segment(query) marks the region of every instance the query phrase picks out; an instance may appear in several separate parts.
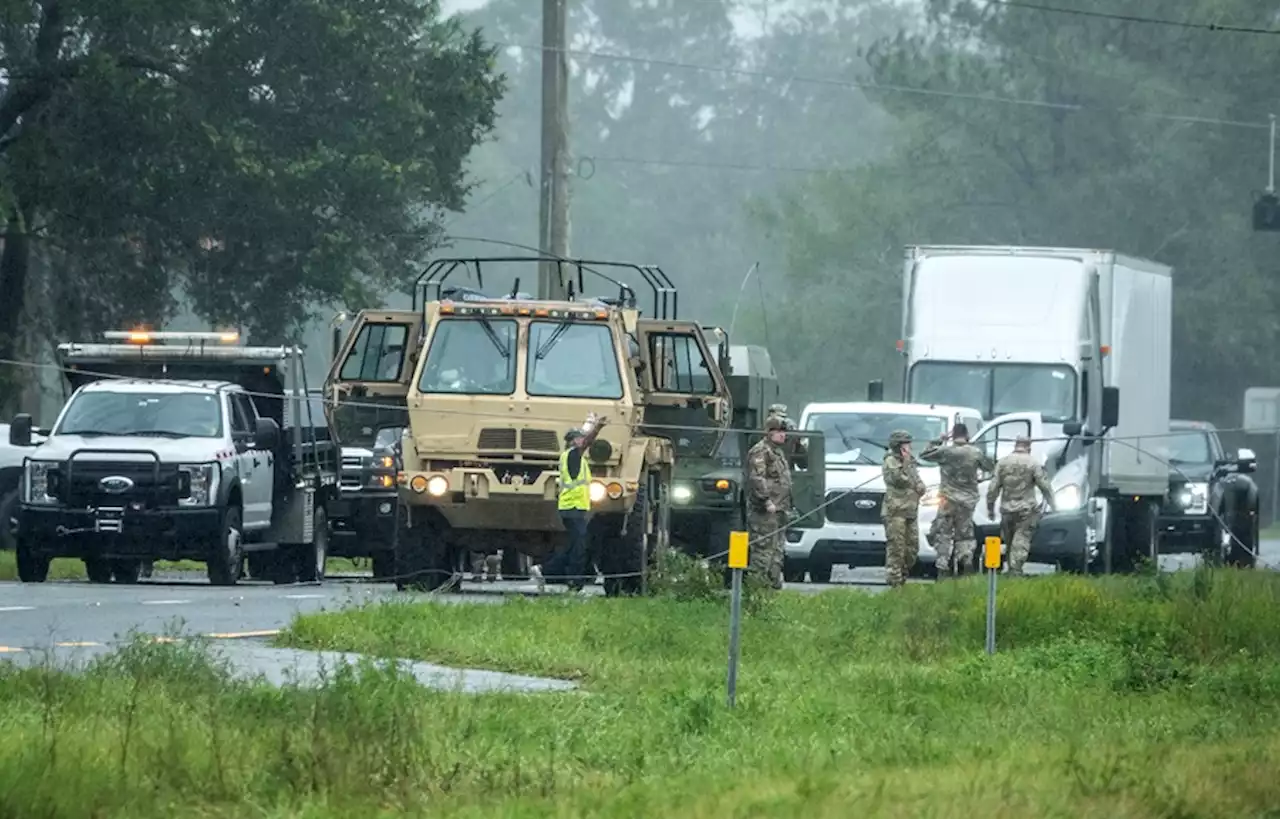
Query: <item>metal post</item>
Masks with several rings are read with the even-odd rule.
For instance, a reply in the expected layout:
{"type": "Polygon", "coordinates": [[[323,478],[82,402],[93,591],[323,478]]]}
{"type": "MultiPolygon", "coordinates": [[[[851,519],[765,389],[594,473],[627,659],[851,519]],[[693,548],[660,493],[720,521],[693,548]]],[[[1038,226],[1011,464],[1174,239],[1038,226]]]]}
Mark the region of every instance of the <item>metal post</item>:
{"type": "Polygon", "coordinates": [[[727,680],[727,694],[729,707],[734,707],[736,702],[737,672],[739,656],[739,642],[741,613],[742,583],[743,569],[735,568],[732,572],[730,628],[728,675],[727,680]]]}
{"type": "Polygon", "coordinates": [[[997,574],[1001,564],[1001,539],[997,537],[987,537],[984,542],[984,565],[988,573],[988,588],[986,612],[986,653],[992,656],[995,652],[995,630],[997,574]]]}
{"type": "Polygon", "coordinates": [[[1273,458],[1271,504],[1271,519],[1273,523],[1280,521],[1280,428],[1277,428],[1273,444],[1273,458]]]}
{"type": "MultiPolygon", "coordinates": [[[[567,102],[568,84],[567,25],[567,0],[544,0],[542,25],[543,37],[541,61],[542,73],[541,193],[539,247],[542,254],[564,259],[568,254],[569,211],[567,170],[568,154],[568,125],[567,102]]],[[[559,264],[544,262],[539,265],[538,298],[564,299],[568,296],[560,279],[561,271],[559,264]]]]}
{"type": "Polygon", "coordinates": [[[1276,150],[1277,118],[1275,114],[1269,114],[1270,126],[1269,157],[1269,179],[1267,187],[1267,193],[1275,193],[1275,156],[1276,150]]]}

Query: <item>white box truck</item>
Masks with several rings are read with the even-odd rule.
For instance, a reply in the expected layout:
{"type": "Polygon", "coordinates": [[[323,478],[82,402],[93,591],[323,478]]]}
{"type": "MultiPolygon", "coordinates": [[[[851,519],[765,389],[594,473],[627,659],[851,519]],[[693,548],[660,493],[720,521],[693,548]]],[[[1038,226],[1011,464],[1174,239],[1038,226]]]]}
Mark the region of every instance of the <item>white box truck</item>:
{"type": "MultiPolygon", "coordinates": [[[[913,246],[906,249],[903,286],[904,401],[916,403],[942,403],[975,407],[990,420],[973,440],[997,458],[1008,454],[1018,434],[1029,434],[1052,479],[1058,511],[1044,516],[1033,542],[1031,561],[1055,563],[1067,570],[1131,570],[1140,558],[1156,559],[1159,510],[1170,488],[1166,448],[1170,419],[1171,335],[1171,267],[1107,250],[1002,246],[913,246]]],[[[985,484],[976,517],[980,537],[998,533],[998,521],[985,517],[985,484]]]]}

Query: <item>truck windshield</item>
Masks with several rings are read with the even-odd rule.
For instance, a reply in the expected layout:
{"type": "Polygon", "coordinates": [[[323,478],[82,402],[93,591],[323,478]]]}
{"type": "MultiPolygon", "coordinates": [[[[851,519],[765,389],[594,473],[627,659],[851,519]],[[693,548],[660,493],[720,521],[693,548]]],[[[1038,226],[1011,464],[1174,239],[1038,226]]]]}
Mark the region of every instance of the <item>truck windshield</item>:
{"type": "Polygon", "coordinates": [[[418,385],[420,392],[491,395],[509,395],[514,391],[516,363],[515,348],[516,322],[509,319],[488,319],[479,317],[446,319],[439,322],[432,337],[418,385]]]}
{"type": "Polygon", "coordinates": [[[1211,463],[1214,459],[1212,455],[1207,435],[1203,432],[1193,431],[1184,431],[1169,437],[1167,443],[1169,454],[1169,462],[1175,464],[1198,465],[1211,463]]]}
{"type": "Polygon", "coordinates": [[[934,403],[976,407],[988,418],[1014,412],[1039,412],[1047,423],[1061,423],[1075,418],[1076,378],[1073,369],[1061,365],[1039,364],[1006,364],[988,365],[975,363],[926,361],[918,363],[911,369],[909,399],[913,403],[934,403]]]}
{"type": "Polygon", "coordinates": [[[833,413],[813,413],[806,419],[805,430],[822,432],[826,443],[826,463],[831,465],[880,464],[886,452],[890,433],[900,429],[909,432],[913,439],[912,453],[923,463],[919,456],[929,441],[940,438],[948,427],[948,418],[940,415],[923,415],[892,413],[833,413]]]}
{"type": "Polygon", "coordinates": [[[532,396],[607,399],[621,399],[623,390],[617,355],[610,325],[549,321],[534,321],[530,328],[526,390],[532,396]]]}
{"type": "Polygon", "coordinates": [[[58,435],[195,437],[216,438],[223,434],[221,399],[214,393],[136,392],[84,392],[71,400],[54,433],[58,435]]]}

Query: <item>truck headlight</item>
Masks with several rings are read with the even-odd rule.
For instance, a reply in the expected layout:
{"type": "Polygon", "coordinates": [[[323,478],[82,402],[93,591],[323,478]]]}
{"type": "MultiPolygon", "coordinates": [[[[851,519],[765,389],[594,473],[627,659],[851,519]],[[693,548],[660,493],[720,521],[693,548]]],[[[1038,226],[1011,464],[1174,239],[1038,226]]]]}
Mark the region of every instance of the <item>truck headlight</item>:
{"type": "Polygon", "coordinates": [[[220,474],[217,464],[211,463],[204,464],[188,464],[179,466],[179,472],[184,475],[183,482],[186,486],[185,497],[180,497],[179,506],[208,506],[213,505],[217,497],[218,480],[220,474]]]}
{"type": "Polygon", "coordinates": [[[938,507],[940,499],[938,486],[929,486],[921,497],[919,504],[924,507],[938,507]]]}
{"type": "Polygon", "coordinates": [[[1203,482],[1187,483],[1179,492],[1176,498],[1177,503],[1184,513],[1200,515],[1207,513],[1208,501],[1208,484],[1203,482]]]}
{"type": "Polygon", "coordinates": [[[602,502],[607,496],[607,489],[604,483],[597,481],[592,481],[589,486],[589,501],[594,504],[602,502]]]}
{"type": "Polygon", "coordinates": [[[694,494],[692,487],[684,484],[677,484],[672,489],[672,498],[675,503],[687,503],[693,498],[694,494]]]}
{"type": "Polygon", "coordinates": [[[51,472],[60,466],[59,462],[47,461],[27,460],[24,474],[25,492],[23,496],[25,502],[32,504],[56,504],[58,499],[49,494],[49,480],[51,472]]]}
{"type": "Polygon", "coordinates": [[[1057,510],[1062,511],[1068,511],[1080,508],[1082,500],[1082,494],[1080,486],[1075,484],[1067,484],[1054,491],[1054,503],[1057,510]]]}

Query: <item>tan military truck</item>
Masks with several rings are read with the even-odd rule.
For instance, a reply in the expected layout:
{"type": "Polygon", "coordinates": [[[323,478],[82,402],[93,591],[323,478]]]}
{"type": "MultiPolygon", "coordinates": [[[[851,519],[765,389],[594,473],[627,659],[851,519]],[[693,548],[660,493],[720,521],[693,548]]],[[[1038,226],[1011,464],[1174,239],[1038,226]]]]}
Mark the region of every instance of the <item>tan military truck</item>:
{"type": "Polygon", "coordinates": [[[396,571],[399,586],[433,590],[453,578],[466,552],[515,551],[541,561],[566,537],[557,512],[559,457],[566,433],[594,413],[611,419],[587,453],[592,473],[590,543],[594,562],[605,576],[606,594],[634,593],[643,587],[646,574],[670,542],[671,485],[677,447],[684,438],[719,434],[733,414],[728,388],[697,323],[664,318],[674,312],[675,290],[658,268],[614,262],[548,260],[533,256],[436,260],[419,279],[415,297],[422,295],[423,346],[407,396],[408,426],[402,441],[401,516],[397,532],[396,571]],[[519,293],[519,278],[509,296],[491,297],[479,291],[443,287],[451,273],[470,272],[481,288],[484,265],[548,263],[577,274],[566,301],[537,300],[519,293]],[[633,289],[601,269],[625,269],[643,277],[653,290],[655,318],[642,318],[633,289]],[[616,298],[581,298],[588,273],[617,287],[616,298]],[[664,420],[680,409],[680,429],[664,420]]]}

